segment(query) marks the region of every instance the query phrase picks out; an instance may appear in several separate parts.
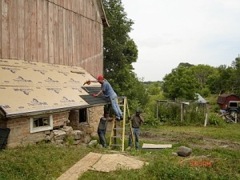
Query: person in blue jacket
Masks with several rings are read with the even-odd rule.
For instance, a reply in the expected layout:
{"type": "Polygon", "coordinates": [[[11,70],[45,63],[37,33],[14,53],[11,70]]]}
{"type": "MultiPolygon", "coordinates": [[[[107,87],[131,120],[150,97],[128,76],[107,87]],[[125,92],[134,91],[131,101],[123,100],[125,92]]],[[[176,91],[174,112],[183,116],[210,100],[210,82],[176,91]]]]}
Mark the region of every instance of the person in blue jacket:
{"type": "Polygon", "coordinates": [[[104,75],[100,75],[97,77],[97,81],[87,81],[86,84],[90,84],[90,82],[99,82],[101,85],[101,90],[97,93],[92,95],[95,97],[96,97],[102,94],[107,98],[110,100],[112,108],[116,116],[116,120],[120,121],[121,120],[123,119],[122,114],[123,114],[119,106],[117,101],[117,97],[118,97],[116,93],[113,89],[111,85],[103,76],[104,75]]]}

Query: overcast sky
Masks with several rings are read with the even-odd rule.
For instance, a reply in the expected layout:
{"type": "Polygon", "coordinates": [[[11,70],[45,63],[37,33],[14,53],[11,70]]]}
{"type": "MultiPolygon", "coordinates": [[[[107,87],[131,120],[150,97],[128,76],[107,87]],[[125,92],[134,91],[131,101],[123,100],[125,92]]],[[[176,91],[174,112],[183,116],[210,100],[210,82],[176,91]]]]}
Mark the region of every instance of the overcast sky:
{"type": "Polygon", "coordinates": [[[180,62],[187,62],[194,65],[201,64],[205,64],[217,67],[220,65],[225,65],[230,66],[231,64],[240,53],[240,0],[121,0],[128,18],[133,20],[134,24],[132,27],[133,29],[129,35],[135,42],[138,48],[139,53],[137,62],[133,64],[137,76],[145,81],[156,81],[161,80],[167,74],[171,73],[172,69],[177,67],[180,62]]]}

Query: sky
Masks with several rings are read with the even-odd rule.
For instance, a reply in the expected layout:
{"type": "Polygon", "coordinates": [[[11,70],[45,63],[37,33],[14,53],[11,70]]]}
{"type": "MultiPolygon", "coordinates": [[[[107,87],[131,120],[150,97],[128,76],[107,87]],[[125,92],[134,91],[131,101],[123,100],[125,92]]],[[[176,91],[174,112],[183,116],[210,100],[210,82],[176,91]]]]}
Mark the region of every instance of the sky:
{"type": "Polygon", "coordinates": [[[240,0],[122,0],[122,4],[126,13],[128,18],[134,22],[132,30],[129,34],[136,44],[138,49],[138,57],[137,62],[133,64],[134,70],[138,77],[144,81],[160,81],[182,62],[196,65],[200,64],[209,65],[215,67],[222,65],[230,66],[236,57],[240,56],[240,0]]]}

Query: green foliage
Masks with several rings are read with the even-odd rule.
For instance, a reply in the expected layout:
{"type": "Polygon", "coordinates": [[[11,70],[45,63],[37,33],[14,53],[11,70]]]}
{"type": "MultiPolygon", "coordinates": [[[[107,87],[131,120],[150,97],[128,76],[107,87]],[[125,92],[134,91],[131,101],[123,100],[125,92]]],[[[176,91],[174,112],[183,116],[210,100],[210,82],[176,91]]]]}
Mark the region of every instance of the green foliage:
{"type": "Polygon", "coordinates": [[[163,88],[164,95],[168,98],[175,100],[176,98],[189,99],[193,99],[195,95],[195,92],[197,92],[197,88],[199,87],[199,83],[197,82],[195,77],[191,68],[181,66],[173,70],[172,71],[172,72],[164,77],[163,88]]]}
{"type": "Polygon", "coordinates": [[[121,0],[103,0],[103,2],[106,14],[110,27],[104,28],[104,74],[106,78],[111,84],[119,96],[127,96],[129,100],[129,104],[131,109],[133,109],[140,105],[140,106],[144,107],[148,100],[148,96],[144,87],[143,83],[138,79],[136,75],[133,71],[132,63],[137,61],[138,53],[137,47],[134,41],[130,38],[128,34],[131,30],[131,26],[133,25],[133,21],[127,18],[127,15],[124,10],[121,0]]]}
{"type": "Polygon", "coordinates": [[[32,179],[30,180],[49,179],[56,179],[77,161],[87,154],[90,150],[83,147],[79,148],[76,146],[66,146],[58,147],[54,145],[50,144],[41,143],[37,145],[30,145],[26,147],[21,147],[13,149],[8,149],[0,152],[0,179],[9,180],[27,180],[32,179]]]}
{"type": "MultiPolygon", "coordinates": [[[[165,96],[173,100],[177,98],[192,100],[194,96],[195,93],[198,92],[204,96],[208,96],[211,92],[209,88],[208,81],[209,83],[209,78],[212,78],[217,75],[217,69],[207,65],[201,65],[201,64],[196,66],[188,64],[180,63],[178,67],[172,70],[172,72],[164,77],[163,88],[163,89],[165,96]]],[[[209,86],[212,88],[214,87],[209,86]]]]}
{"type": "Polygon", "coordinates": [[[226,124],[226,123],[223,118],[219,116],[220,115],[215,113],[211,113],[210,112],[208,121],[209,125],[219,126],[223,126],[223,128],[226,124]]]}

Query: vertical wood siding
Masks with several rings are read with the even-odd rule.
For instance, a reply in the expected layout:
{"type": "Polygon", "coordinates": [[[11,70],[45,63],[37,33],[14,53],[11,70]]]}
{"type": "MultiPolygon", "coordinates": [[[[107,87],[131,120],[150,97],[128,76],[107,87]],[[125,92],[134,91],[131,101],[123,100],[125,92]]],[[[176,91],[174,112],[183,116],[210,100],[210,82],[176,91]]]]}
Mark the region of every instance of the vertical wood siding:
{"type": "Polygon", "coordinates": [[[100,15],[98,11],[96,0],[0,0],[0,12],[1,16],[0,27],[0,58],[5,59],[17,59],[67,65],[81,66],[94,75],[102,73],[103,67],[103,38],[102,36],[103,26],[100,15]]]}

